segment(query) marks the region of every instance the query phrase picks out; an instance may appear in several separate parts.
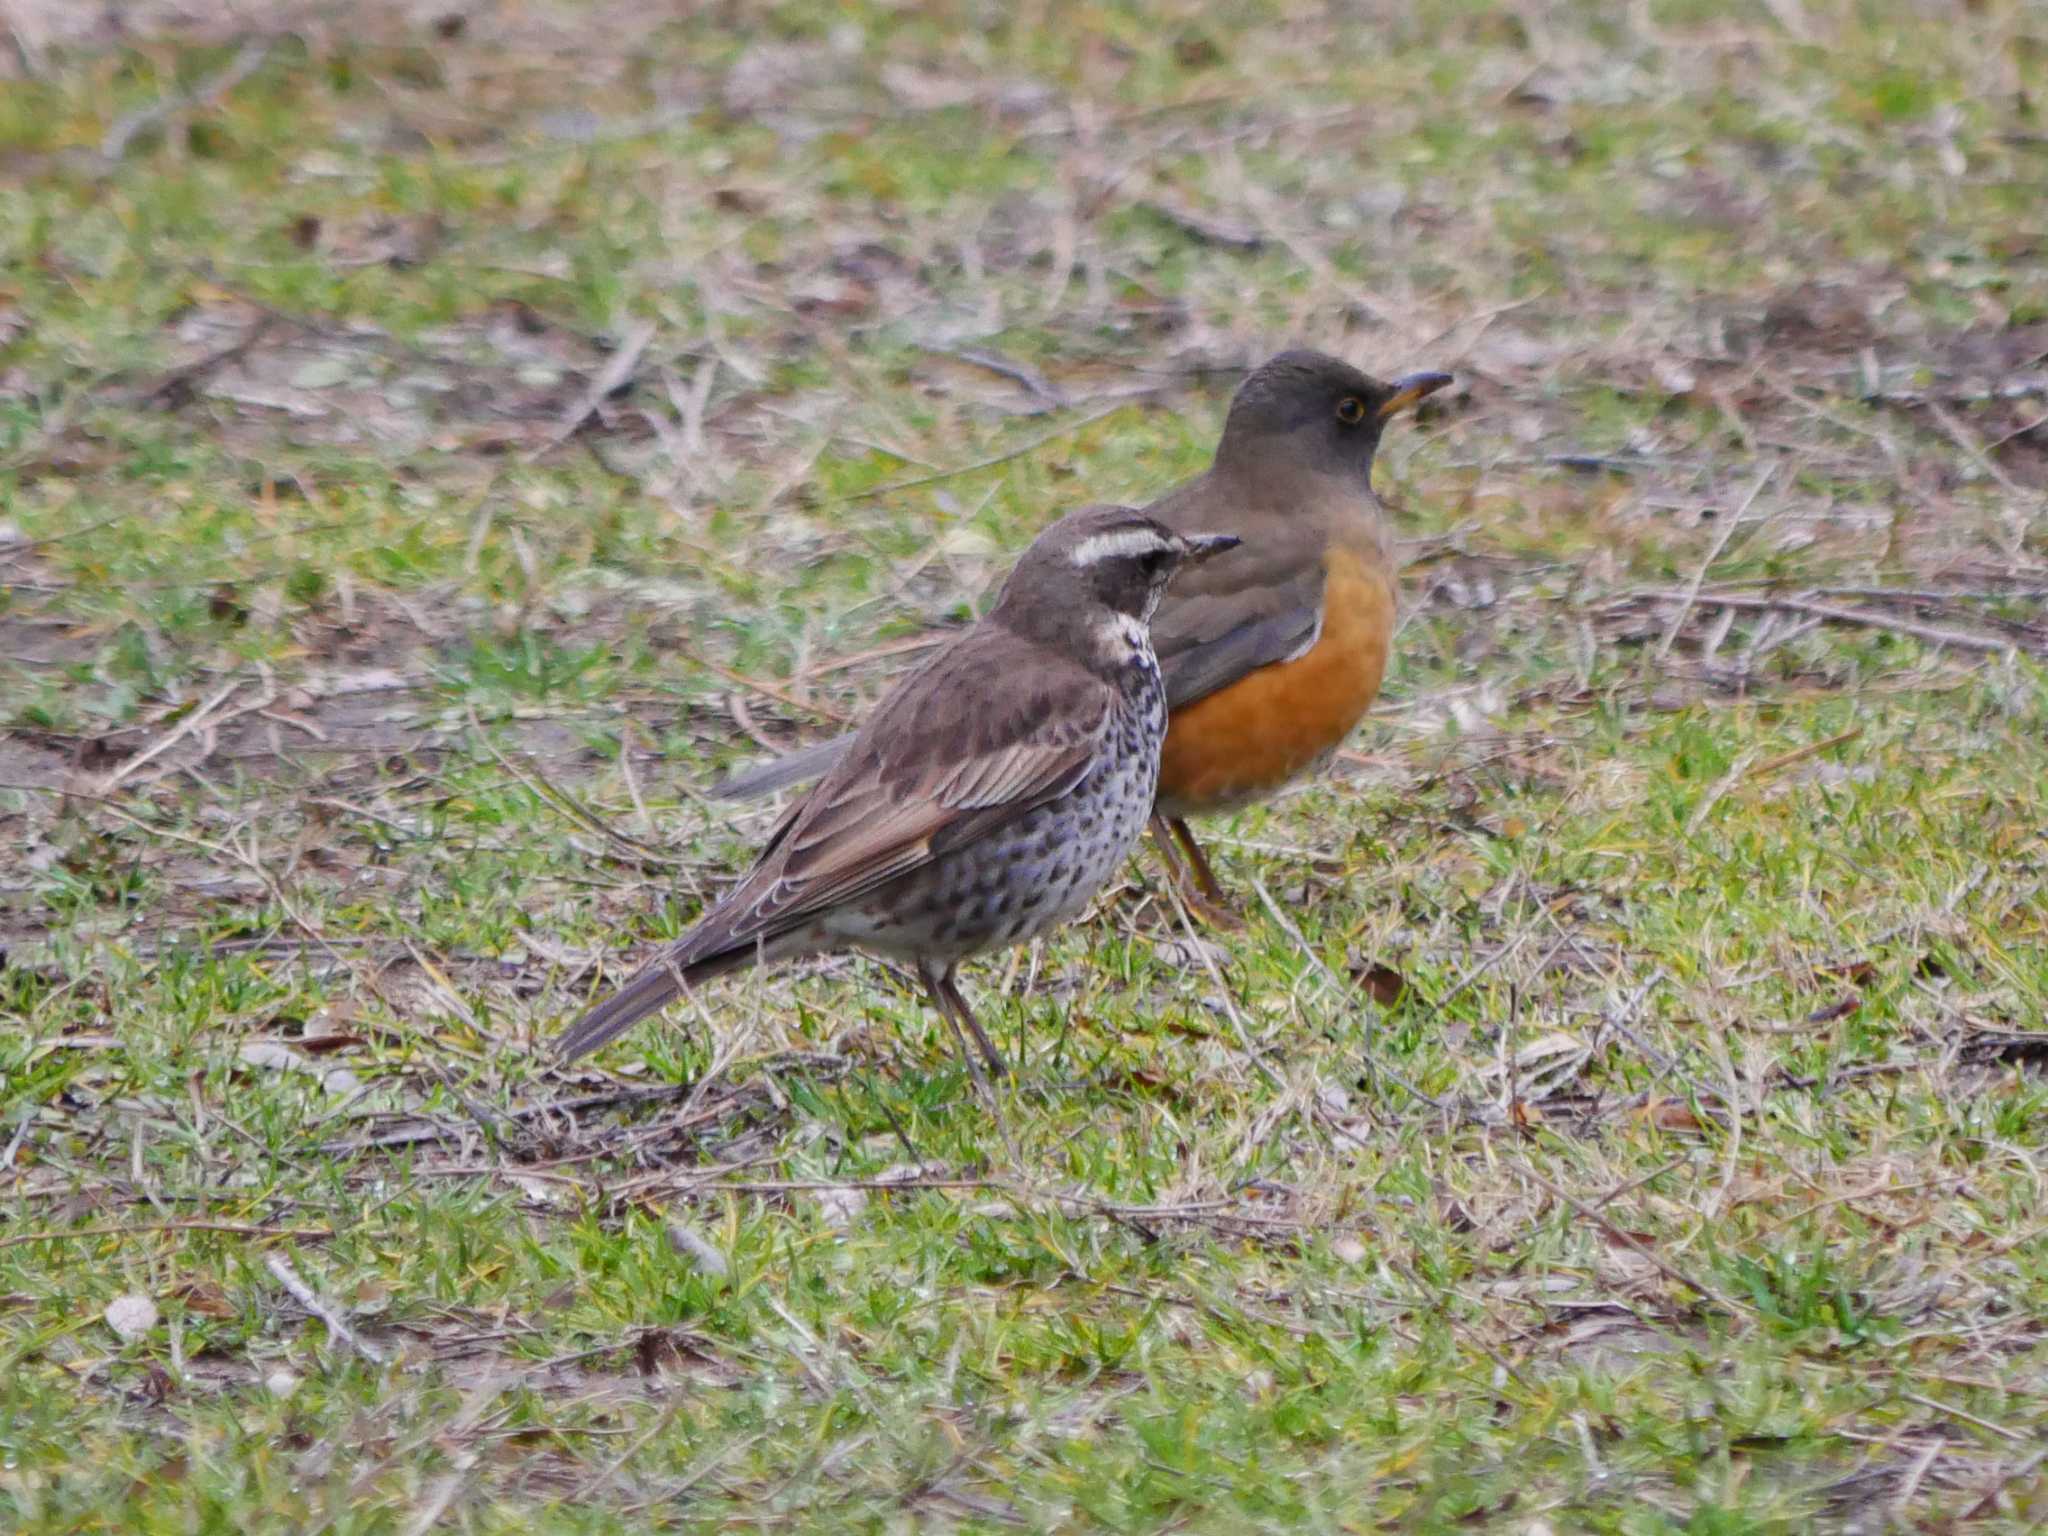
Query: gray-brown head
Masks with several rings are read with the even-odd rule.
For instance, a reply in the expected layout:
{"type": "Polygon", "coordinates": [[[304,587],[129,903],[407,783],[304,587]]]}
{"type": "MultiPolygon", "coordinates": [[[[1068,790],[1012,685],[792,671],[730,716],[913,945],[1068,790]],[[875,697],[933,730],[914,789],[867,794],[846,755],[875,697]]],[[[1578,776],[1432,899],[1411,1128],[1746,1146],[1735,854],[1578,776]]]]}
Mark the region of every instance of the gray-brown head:
{"type": "Polygon", "coordinates": [[[1217,454],[1218,467],[1258,474],[1267,464],[1284,463],[1328,474],[1355,475],[1368,486],[1373,457],[1386,421],[1453,381],[1448,373],[1418,371],[1385,383],[1332,356],[1303,348],[1280,353],[1253,371],[1235,394],[1217,454]]]}
{"type": "Polygon", "coordinates": [[[1047,641],[1092,634],[1108,624],[1119,628],[1148,623],[1168,582],[1183,565],[1207,559],[1242,542],[1230,534],[1179,534],[1140,510],[1116,505],[1094,505],[1073,512],[1044,531],[1023,554],[998,596],[989,618],[1017,632],[1047,641]]]}

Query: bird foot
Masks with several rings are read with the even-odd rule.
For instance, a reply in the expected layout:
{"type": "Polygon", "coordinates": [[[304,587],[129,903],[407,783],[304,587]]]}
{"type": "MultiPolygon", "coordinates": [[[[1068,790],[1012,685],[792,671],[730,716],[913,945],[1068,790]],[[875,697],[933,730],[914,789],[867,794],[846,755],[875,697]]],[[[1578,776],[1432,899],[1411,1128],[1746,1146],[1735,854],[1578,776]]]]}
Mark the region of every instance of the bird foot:
{"type": "Polygon", "coordinates": [[[1208,928],[1223,931],[1241,931],[1247,926],[1245,918],[1232,907],[1186,823],[1155,814],[1151,829],[1169,884],[1190,916],[1208,928]],[[1176,842],[1185,850],[1185,858],[1176,848],[1176,842]]]}
{"type": "Polygon", "coordinates": [[[1143,913],[1149,905],[1150,913],[1140,919],[1140,925],[1168,937],[1179,935],[1184,929],[1177,912],[1184,910],[1195,925],[1205,930],[1230,933],[1241,932],[1249,926],[1248,920],[1226,901],[1210,899],[1191,886],[1171,881],[1161,885],[1147,883],[1134,886],[1132,891],[1143,913]]]}
{"type": "Polygon", "coordinates": [[[1189,915],[1205,927],[1224,932],[1241,932],[1249,926],[1246,917],[1223,900],[1215,899],[1196,891],[1182,891],[1181,896],[1189,915]]]}

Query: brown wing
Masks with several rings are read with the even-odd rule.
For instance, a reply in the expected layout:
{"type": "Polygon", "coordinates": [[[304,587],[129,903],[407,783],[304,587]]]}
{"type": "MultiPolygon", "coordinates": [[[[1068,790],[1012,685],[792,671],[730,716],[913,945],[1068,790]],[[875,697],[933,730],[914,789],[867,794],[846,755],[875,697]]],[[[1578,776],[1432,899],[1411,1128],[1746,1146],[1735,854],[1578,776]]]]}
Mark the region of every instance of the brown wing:
{"type": "Polygon", "coordinates": [[[1229,591],[1167,597],[1153,623],[1154,647],[1160,657],[1169,710],[1181,708],[1233,684],[1262,667],[1300,655],[1314,643],[1323,623],[1324,573],[1318,565],[1273,582],[1245,585],[1229,591]]]}
{"type": "Polygon", "coordinates": [[[1320,632],[1323,611],[1325,531],[1333,521],[1355,515],[1354,496],[1348,493],[1320,506],[1328,488],[1262,480],[1250,484],[1214,469],[1175,488],[1145,510],[1179,533],[1236,532],[1245,537],[1243,545],[1215,559],[1182,570],[1169,587],[1151,625],[1154,646],[1160,660],[1170,710],[1183,707],[1232,684],[1260,668],[1302,653],[1320,632]]]}
{"type": "Polygon", "coordinates": [[[689,932],[564,1032],[557,1049],[566,1060],[596,1049],[676,997],[682,987],[742,965],[776,939],[799,930],[817,916],[978,838],[1074,786],[1089,770],[1109,728],[1111,691],[1085,669],[1030,646],[1009,632],[983,625],[967,632],[899,684],[841,754],[825,779],[779,823],[750,874],[689,932]]]}
{"type": "Polygon", "coordinates": [[[883,702],[782,830],[749,876],[693,934],[687,964],[717,950],[766,941],[977,838],[1072,788],[1087,772],[1109,727],[1111,689],[1083,668],[1030,646],[1008,631],[983,624],[969,631],[904,680],[883,702]]]}

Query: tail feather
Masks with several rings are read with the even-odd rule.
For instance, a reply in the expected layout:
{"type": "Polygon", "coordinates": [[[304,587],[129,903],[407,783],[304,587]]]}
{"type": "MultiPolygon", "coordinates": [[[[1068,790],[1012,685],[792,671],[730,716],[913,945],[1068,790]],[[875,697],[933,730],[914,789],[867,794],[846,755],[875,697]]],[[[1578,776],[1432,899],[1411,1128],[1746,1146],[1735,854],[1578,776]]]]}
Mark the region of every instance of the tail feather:
{"type": "Polygon", "coordinates": [[[563,1032],[556,1042],[556,1054],[563,1063],[571,1062],[599,1048],[665,1006],[687,988],[754,963],[759,952],[751,945],[686,962],[681,952],[691,941],[687,939],[669,948],[563,1032]]]}
{"type": "Polygon", "coordinates": [[[710,792],[716,798],[727,800],[748,800],[765,797],[782,789],[820,777],[834,765],[852,739],[851,733],[803,748],[736,773],[719,782],[710,792]]]}

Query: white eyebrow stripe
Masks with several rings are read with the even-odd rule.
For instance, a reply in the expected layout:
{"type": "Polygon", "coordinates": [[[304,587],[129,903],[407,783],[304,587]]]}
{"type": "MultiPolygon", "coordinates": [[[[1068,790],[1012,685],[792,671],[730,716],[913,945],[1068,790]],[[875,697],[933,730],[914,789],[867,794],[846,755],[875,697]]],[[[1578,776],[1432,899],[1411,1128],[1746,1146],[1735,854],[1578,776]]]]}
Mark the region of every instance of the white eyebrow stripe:
{"type": "Polygon", "coordinates": [[[1132,527],[1094,535],[1081,541],[1072,551],[1070,558],[1073,566],[1082,567],[1110,558],[1163,551],[1171,547],[1168,541],[1155,531],[1142,527],[1132,527]]]}

